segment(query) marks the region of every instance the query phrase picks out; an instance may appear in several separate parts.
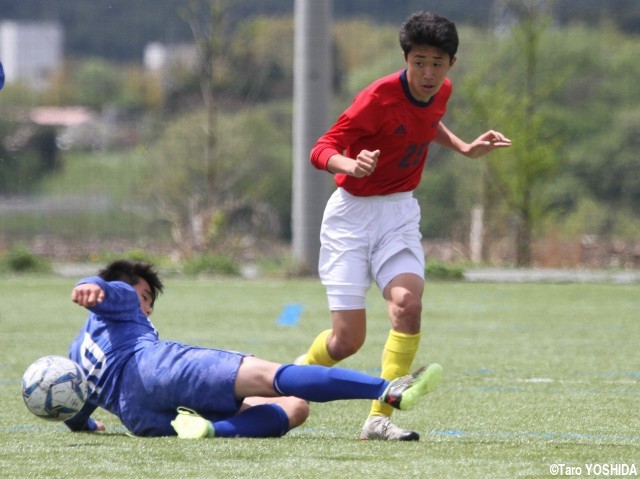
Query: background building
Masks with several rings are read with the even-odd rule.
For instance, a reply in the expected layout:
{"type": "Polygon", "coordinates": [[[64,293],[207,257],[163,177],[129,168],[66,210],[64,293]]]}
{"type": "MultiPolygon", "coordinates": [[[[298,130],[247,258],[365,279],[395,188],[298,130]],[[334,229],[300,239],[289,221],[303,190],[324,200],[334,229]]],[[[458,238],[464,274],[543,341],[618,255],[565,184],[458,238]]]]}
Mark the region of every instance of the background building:
{"type": "Polygon", "coordinates": [[[1,21],[0,26],[0,58],[3,62],[7,84],[22,82],[35,89],[42,89],[46,87],[50,76],[63,60],[63,28],[58,22],[29,22],[1,21]]]}

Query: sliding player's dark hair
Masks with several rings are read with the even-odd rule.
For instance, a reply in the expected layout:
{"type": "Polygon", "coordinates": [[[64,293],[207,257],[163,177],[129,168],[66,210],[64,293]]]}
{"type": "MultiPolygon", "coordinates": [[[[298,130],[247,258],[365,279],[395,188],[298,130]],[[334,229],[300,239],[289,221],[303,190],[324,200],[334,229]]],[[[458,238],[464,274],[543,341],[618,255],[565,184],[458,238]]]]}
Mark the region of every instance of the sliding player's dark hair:
{"type": "Polygon", "coordinates": [[[152,299],[152,306],[157,297],[163,290],[163,285],[154,266],[148,263],[137,262],[121,259],[112,262],[103,269],[99,271],[98,275],[106,281],[122,281],[132,286],[137,284],[140,278],[144,279],[149,285],[151,289],[152,299]]]}

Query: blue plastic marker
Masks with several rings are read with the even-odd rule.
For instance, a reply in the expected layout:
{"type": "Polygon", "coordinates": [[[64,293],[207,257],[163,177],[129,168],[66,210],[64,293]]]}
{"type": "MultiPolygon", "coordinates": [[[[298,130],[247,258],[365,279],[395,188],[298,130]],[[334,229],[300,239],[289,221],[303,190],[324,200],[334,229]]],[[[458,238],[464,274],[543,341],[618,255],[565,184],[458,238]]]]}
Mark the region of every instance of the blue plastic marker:
{"type": "Polygon", "coordinates": [[[4,85],[5,81],[5,76],[3,67],[1,61],[0,63],[0,89],[2,89],[4,85]]]}
{"type": "Polygon", "coordinates": [[[298,304],[287,304],[284,308],[277,320],[277,324],[280,326],[296,326],[299,322],[302,311],[302,305],[298,304]]]}

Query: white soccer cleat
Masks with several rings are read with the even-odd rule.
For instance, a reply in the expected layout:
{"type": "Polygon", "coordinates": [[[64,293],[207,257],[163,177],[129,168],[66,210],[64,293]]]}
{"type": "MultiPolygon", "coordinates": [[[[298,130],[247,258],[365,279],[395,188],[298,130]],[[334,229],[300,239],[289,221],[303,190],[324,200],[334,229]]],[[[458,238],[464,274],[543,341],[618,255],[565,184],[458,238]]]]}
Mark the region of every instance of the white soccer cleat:
{"type": "Polygon", "coordinates": [[[420,435],[414,431],[403,429],[393,424],[387,416],[376,415],[374,416],[369,416],[362,429],[360,436],[360,441],[369,440],[411,441],[417,441],[420,439],[420,435]]]}

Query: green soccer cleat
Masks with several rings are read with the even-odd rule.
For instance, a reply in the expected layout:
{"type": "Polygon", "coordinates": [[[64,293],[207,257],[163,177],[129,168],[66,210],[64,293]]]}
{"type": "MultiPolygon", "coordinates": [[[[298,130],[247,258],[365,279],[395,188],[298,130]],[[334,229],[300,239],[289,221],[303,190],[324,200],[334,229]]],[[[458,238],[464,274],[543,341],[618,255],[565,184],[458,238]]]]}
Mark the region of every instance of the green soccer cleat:
{"type": "Polygon", "coordinates": [[[192,410],[184,407],[178,407],[177,410],[178,414],[175,419],[171,421],[171,425],[180,439],[195,439],[206,438],[215,436],[215,431],[212,423],[192,410]]]}
{"type": "Polygon", "coordinates": [[[408,410],[414,407],[422,396],[435,390],[442,380],[442,367],[438,364],[434,363],[426,367],[422,367],[410,374],[396,379],[392,381],[379,399],[380,402],[388,404],[397,409],[404,410],[408,410]]]}

